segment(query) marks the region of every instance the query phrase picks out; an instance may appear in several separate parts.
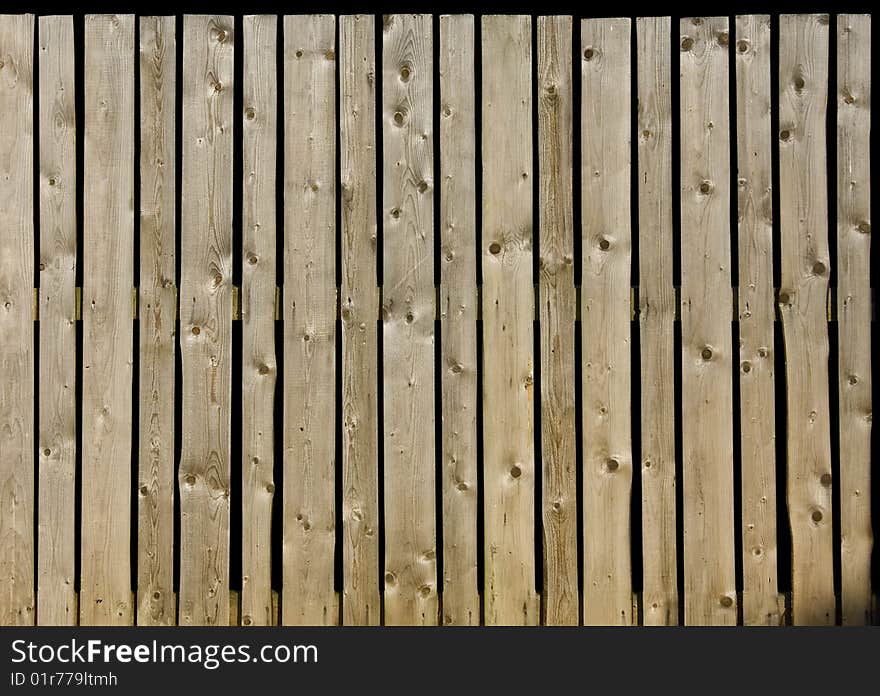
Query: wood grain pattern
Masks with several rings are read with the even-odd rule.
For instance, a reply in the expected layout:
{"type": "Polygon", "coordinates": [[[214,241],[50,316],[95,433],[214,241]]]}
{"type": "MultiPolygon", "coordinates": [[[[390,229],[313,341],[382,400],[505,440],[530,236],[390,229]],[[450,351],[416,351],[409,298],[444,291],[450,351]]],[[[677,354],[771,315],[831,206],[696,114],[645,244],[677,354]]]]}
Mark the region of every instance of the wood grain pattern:
{"type": "Polygon", "coordinates": [[[779,57],[779,133],[781,276],[778,304],[782,319],[785,348],[787,415],[787,498],[792,541],[792,603],[794,624],[833,624],[835,620],[835,599],[833,581],[833,551],[828,354],[829,346],[826,308],[829,270],[826,133],[828,62],[828,15],[785,15],[780,18],[779,57]]]}
{"type": "Polygon", "coordinates": [[[542,499],[544,587],[542,598],[542,622],[549,625],[577,625],[579,620],[578,563],[577,554],[577,499],[575,405],[575,324],[577,304],[574,280],[574,249],[572,171],[573,167],[572,128],[573,124],[571,59],[572,17],[540,17],[537,38],[540,265],[539,286],[539,316],[541,337],[542,499]]]}
{"type": "Polygon", "coordinates": [[[737,617],[734,548],[734,530],[731,335],[730,162],[728,92],[728,21],[727,17],[682,19],[680,23],[681,211],[682,428],[684,524],[684,590],[686,624],[735,625],[737,617]]]}
{"type": "Polygon", "coordinates": [[[277,369],[275,353],[276,195],[277,87],[275,78],[278,28],[276,15],[248,15],[243,18],[243,112],[241,116],[243,142],[242,259],[241,317],[242,323],[242,560],[241,625],[269,625],[273,624],[271,584],[271,519],[275,486],[273,478],[274,454],[273,416],[277,369]]]}
{"type": "MultiPolygon", "coordinates": [[[[232,281],[233,21],[231,17],[186,15],[184,19],[182,206],[180,321],[183,382],[182,405],[183,410],[182,449],[178,478],[181,502],[181,561],[179,607],[179,624],[219,625],[229,623],[229,553],[230,429],[232,338],[232,281]]],[[[274,380],[274,366],[261,375],[274,380]]]]}
{"type": "Polygon", "coordinates": [[[0,514],[0,625],[33,625],[35,616],[34,566],[35,562],[34,497],[34,390],[33,289],[34,285],[33,172],[33,145],[34,15],[0,15],[0,384],[0,514]]]}
{"type": "Polygon", "coordinates": [[[434,423],[434,342],[435,296],[433,278],[434,200],[432,15],[385,15],[382,39],[383,84],[382,105],[383,141],[383,290],[382,294],[384,421],[384,527],[385,549],[384,576],[384,623],[388,625],[437,625],[439,602],[437,590],[434,423]]]}
{"type": "Polygon", "coordinates": [[[672,185],[670,179],[672,168],[671,19],[661,17],[637,19],[638,150],[639,310],[641,381],[641,429],[643,616],[644,625],[677,625],[679,618],[678,575],[676,549],[676,514],[674,332],[676,305],[673,277],[672,185]]]}
{"type": "Polygon", "coordinates": [[[143,625],[175,625],[176,605],[174,590],[174,515],[175,461],[174,440],[176,300],[175,220],[176,216],[175,155],[176,24],[174,17],[140,17],[140,209],[139,352],[139,450],[137,623],[143,625]]]}
{"type": "Polygon", "coordinates": [[[484,489],[484,608],[486,624],[536,624],[539,618],[539,599],[535,591],[534,525],[535,503],[533,305],[532,239],[533,229],[532,196],[532,94],[531,17],[522,15],[482,17],[482,152],[483,170],[482,227],[484,379],[483,386],[484,489]]]}
{"type": "Polygon", "coordinates": [[[772,172],[771,163],[771,65],[770,16],[740,16],[736,18],[736,57],[739,284],[738,313],[740,336],[739,353],[742,514],[743,622],[747,625],[780,625],[785,607],[777,585],[775,376],[774,329],[772,172]]]}
{"type": "Polygon", "coordinates": [[[871,349],[872,293],[870,283],[870,226],[871,198],[870,179],[871,77],[871,15],[838,15],[837,22],[837,228],[838,277],[837,306],[839,352],[840,444],[841,598],[843,625],[871,624],[871,558],[873,546],[871,511],[872,374],[871,349]]]}
{"type": "Polygon", "coordinates": [[[77,252],[76,191],[77,186],[74,51],[74,28],[72,17],[45,16],[39,18],[39,108],[40,330],[38,463],[39,467],[37,617],[39,625],[72,625],[76,623],[75,569],[76,377],[76,319],[75,296],[77,252]]]}
{"type": "Polygon", "coordinates": [[[443,578],[442,621],[444,625],[478,625],[480,621],[480,601],[478,592],[477,483],[477,420],[476,227],[475,168],[476,142],[474,20],[472,15],[440,16],[440,186],[441,286],[440,290],[442,413],[443,578]]]}
{"type": "Polygon", "coordinates": [[[342,279],[340,298],[342,326],[343,510],[343,624],[380,624],[379,567],[378,447],[376,254],[377,234],[376,196],[375,74],[375,21],[371,15],[340,16],[339,116],[341,209],[342,279]]]}
{"type": "Polygon", "coordinates": [[[632,485],[630,319],[631,230],[630,225],[630,81],[630,19],[583,20],[581,23],[582,133],[582,245],[583,451],[584,624],[591,625],[630,625],[632,621],[632,593],[630,549],[630,500],[632,485]]]}
{"type": "Polygon", "coordinates": [[[133,373],[133,319],[132,314],[133,254],[135,21],[133,15],[87,15],[85,22],[84,241],[83,250],[82,499],[80,624],[132,624],[133,614],[131,587],[131,484],[133,373]]]}
{"type": "Polygon", "coordinates": [[[314,15],[305,17],[285,17],[284,33],[285,99],[285,270],[283,318],[285,331],[284,440],[283,584],[282,607],[284,624],[336,625],[339,621],[338,600],[334,585],[334,560],[336,544],[336,321],[336,36],[336,21],[333,15],[314,15]]]}

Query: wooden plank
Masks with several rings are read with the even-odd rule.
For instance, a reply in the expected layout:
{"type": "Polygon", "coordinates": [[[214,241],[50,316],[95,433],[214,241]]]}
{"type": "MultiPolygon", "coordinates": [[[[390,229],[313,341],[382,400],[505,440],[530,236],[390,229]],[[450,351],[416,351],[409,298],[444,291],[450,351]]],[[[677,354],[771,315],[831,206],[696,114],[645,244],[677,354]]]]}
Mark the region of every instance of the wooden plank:
{"type": "Polygon", "coordinates": [[[747,625],[780,625],[785,606],[777,585],[775,376],[774,332],[772,171],[771,164],[771,67],[770,16],[751,16],[736,17],[736,56],[739,284],[738,302],[740,339],[739,365],[742,463],[741,484],[743,595],[743,622],[747,625]]]}
{"type": "MultiPolygon", "coordinates": [[[[232,334],[232,287],[233,17],[186,15],[184,19],[182,222],[180,312],[183,384],[182,405],[184,415],[179,477],[181,514],[179,624],[228,624],[230,433],[232,334]]],[[[262,375],[274,379],[272,368],[262,375]]]]}
{"type": "Polygon", "coordinates": [[[434,423],[434,343],[435,295],[433,278],[434,200],[432,15],[385,15],[383,22],[383,219],[383,280],[382,307],[384,375],[384,482],[385,506],[384,624],[389,625],[437,625],[439,605],[437,590],[434,423]]]}
{"type": "Polygon", "coordinates": [[[477,475],[477,382],[476,289],[475,108],[475,82],[474,19],[472,15],[446,15],[440,17],[440,156],[441,286],[440,291],[442,404],[443,572],[442,622],[446,625],[479,625],[477,512],[478,500],[477,475]]]}
{"type": "Polygon", "coordinates": [[[533,364],[532,177],[532,94],[531,17],[519,16],[482,16],[482,150],[483,172],[482,225],[484,380],[483,387],[484,421],[484,603],[486,624],[537,624],[540,604],[534,586],[535,577],[534,528],[535,486],[533,364]]]}
{"type": "Polygon", "coordinates": [[[274,456],[273,416],[277,369],[275,353],[276,185],[277,98],[276,65],[278,27],[276,15],[248,15],[243,18],[243,57],[242,170],[242,286],[241,291],[242,359],[242,564],[241,625],[272,625],[271,572],[271,539],[272,505],[275,487],[273,478],[274,456]]]}
{"type": "Polygon", "coordinates": [[[728,21],[727,17],[680,19],[681,206],[682,435],[684,502],[684,585],[685,623],[735,625],[737,617],[734,548],[731,291],[730,210],[730,162],[728,92],[728,21]]]}
{"type": "Polygon", "coordinates": [[[130,567],[133,340],[132,294],[133,280],[134,111],[135,23],[133,15],[87,15],[85,21],[85,74],[83,304],[82,443],[82,506],[80,624],[131,624],[133,619],[130,567]]]}
{"type": "Polygon", "coordinates": [[[542,500],[544,589],[542,599],[542,623],[549,625],[577,625],[579,620],[578,562],[577,555],[577,499],[575,405],[575,324],[577,304],[574,273],[572,102],[572,17],[541,17],[538,21],[538,114],[540,268],[539,282],[541,349],[542,469],[542,500]]]}
{"type": "Polygon", "coordinates": [[[870,180],[871,74],[871,15],[838,15],[837,22],[837,186],[838,317],[840,421],[841,581],[842,622],[846,625],[871,624],[871,558],[873,543],[871,512],[871,466],[872,392],[871,343],[872,299],[870,281],[870,180]]]}
{"type": "Polygon", "coordinates": [[[76,210],[76,147],[74,45],[73,19],[69,16],[45,16],[39,18],[39,89],[40,247],[39,340],[42,359],[39,365],[39,432],[38,447],[39,467],[37,619],[41,625],[73,625],[76,621],[75,572],[76,370],[76,319],[75,298],[77,247],[76,210]]]}
{"type": "Polygon", "coordinates": [[[677,625],[679,617],[679,602],[677,582],[675,433],[674,326],[676,311],[673,277],[672,186],[670,182],[672,168],[671,21],[669,17],[637,18],[637,36],[639,257],[639,303],[641,382],[641,426],[643,625],[677,625]]]}
{"type": "Polygon", "coordinates": [[[282,619],[284,624],[336,625],[339,620],[338,601],[334,586],[334,560],[336,544],[335,456],[336,414],[336,284],[336,22],[333,14],[284,18],[285,112],[285,271],[283,320],[285,332],[284,415],[284,537],[282,619]]]}
{"type": "Polygon", "coordinates": [[[794,624],[833,624],[835,620],[835,599],[833,581],[833,549],[828,356],[829,348],[826,308],[829,271],[826,152],[826,121],[828,66],[828,15],[784,15],[780,18],[779,71],[779,131],[781,278],[778,302],[782,319],[785,347],[787,414],[787,495],[792,542],[792,602],[794,624]]]}
{"type": "Polygon", "coordinates": [[[372,15],[340,16],[339,122],[340,156],[342,275],[340,309],[342,321],[343,517],[343,624],[380,624],[379,574],[378,445],[376,251],[377,220],[376,209],[375,60],[375,23],[372,15]]]}
{"type": "Polygon", "coordinates": [[[139,349],[139,453],[137,622],[141,625],[174,625],[176,621],[174,586],[174,506],[175,468],[174,433],[176,302],[175,220],[176,216],[175,153],[176,26],[174,17],[140,17],[140,164],[141,208],[140,212],[139,349]]]}
{"type": "Polygon", "coordinates": [[[581,20],[582,133],[582,259],[583,463],[584,623],[588,625],[629,625],[633,622],[630,539],[630,500],[632,485],[630,324],[631,304],[630,154],[631,34],[630,19],[581,20]]]}
{"type": "Polygon", "coordinates": [[[34,390],[33,289],[34,285],[33,172],[33,71],[34,17],[29,15],[0,15],[0,383],[0,487],[0,596],[0,625],[26,625],[34,623],[35,594],[34,589],[35,538],[34,521],[34,390]]]}

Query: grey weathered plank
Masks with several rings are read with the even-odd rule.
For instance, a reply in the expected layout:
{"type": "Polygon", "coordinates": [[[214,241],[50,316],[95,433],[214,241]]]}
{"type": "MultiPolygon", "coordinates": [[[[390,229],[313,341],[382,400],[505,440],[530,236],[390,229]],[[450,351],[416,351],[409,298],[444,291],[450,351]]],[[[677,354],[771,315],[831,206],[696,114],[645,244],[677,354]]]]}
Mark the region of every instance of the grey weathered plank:
{"type": "Polygon", "coordinates": [[[376,209],[375,60],[375,22],[371,15],[340,16],[340,44],[339,99],[342,274],[340,298],[342,324],[343,512],[343,624],[380,624],[379,576],[378,446],[376,248],[377,222],[376,209]]]}
{"type": "Polygon", "coordinates": [[[585,624],[626,625],[632,624],[632,594],[630,544],[630,500],[632,485],[630,325],[631,305],[630,153],[631,33],[630,19],[582,20],[581,72],[582,82],[582,248],[583,478],[584,594],[582,599],[585,624]]]}
{"type": "Polygon", "coordinates": [[[130,571],[131,486],[133,345],[132,291],[133,283],[134,106],[135,26],[134,15],[88,15],[85,20],[84,243],[83,248],[82,499],[80,624],[132,624],[133,616],[130,571]]]}
{"type": "Polygon", "coordinates": [[[39,466],[37,620],[42,625],[71,625],[76,623],[75,571],[76,369],[76,323],[75,292],[77,255],[76,202],[76,145],[74,53],[74,28],[71,16],[45,16],[39,18],[39,112],[40,272],[39,313],[40,317],[39,412],[38,458],[39,466]]]}
{"type": "Polygon", "coordinates": [[[829,35],[827,15],[783,15],[780,19],[779,56],[779,137],[781,276],[778,304],[782,319],[785,348],[787,415],[787,495],[792,544],[792,595],[793,621],[797,624],[833,624],[835,620],[835,599],[833,581],[833,548],[828,355],[829,347],[826,307],[829,278],[826,131],[829,35]]]}
{"type": "Polygon", "coordinates": [[[334,559],[336,544],[335,458],[336,412],[336,179],[336,40],[334,15],[314,15],[305,17],[284,17],[285,111],[285,161],[284,336],[284,475],[282,623],[287,624],[338,624],[339,618],[337,595],[334,588],[334,559]]]}
{"type": "Polygon", "coordinates": [[[182,158],[180,332],[183,383],[182,402],[183,414],[182,447],[178,478],[181,501],[179,619],[180,625],[229,623],[229,552],[230,430],[232,339],[232,265],[233,21],[230,16],[184,16],[182,158]]]}
{"type": "Polygon", "coordinates": [[[539,600],[534,587],[534,501],[535,467],[533,410],[534,396],[532,230],[532,94],[531,17],[522,15],[482,17],[482,149],[483,170],[482,227],[484,378],[483,386],[484,492],[484,616],[486,624],[533,624],[539,621],[539,600]]]}
{"type": "Polygon", "coordinates": [[[34,586],[35,540],[34,517],[34,412],[33,289],[34,285],[33,172],[33,145],[34,15],[0,15],[0,384],[0,522],[0,625],[26,625],[34,623],[35,595],[34,586]]]}
{"type": "Polygon", "coordinates": [[[737,617],[734,548],[734,531],[731,336],[730,165],[728,90],[728,21],[727,17],[680,19],[681,199],[682,445],[683,460],[684,584],[685,623],[690,624],[735,624],[737,617]]]}

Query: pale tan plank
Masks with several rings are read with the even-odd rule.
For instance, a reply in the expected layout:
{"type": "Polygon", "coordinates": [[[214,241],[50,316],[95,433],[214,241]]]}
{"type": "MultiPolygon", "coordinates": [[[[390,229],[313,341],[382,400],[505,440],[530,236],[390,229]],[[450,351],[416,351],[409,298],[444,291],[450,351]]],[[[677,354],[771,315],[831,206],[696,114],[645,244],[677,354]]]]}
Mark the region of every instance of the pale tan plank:
{"type": "Polygon", "coordinates": [[[242,468],[242,564],[241,621],[243,625],[272,625],[271,572],[271,532],[272,504],[275,487],[273,478],[274,452],[273,416],[277,369],[275,353],[276,197],[277,87],[276,83],[277,19],[276,15],[248,15],[243,18],[243,111],[241,118],[243,139],[242,152],[242,260],[241,316],[242,324],[242,468]]]}
{"type": "Polygon", "coordinates": [[[741,443],[743,606],[743,622],[747,625],[780,625],[785,607],[777,585],[775,373],[774,332],[772,182],[770,16],[736,17],[737,167],[738,171],[739,307],[740,350],[739,359],[741,443]]]}
{"type": "Polygon", "coordinates": [[[829,268],[827,189],[826,122],[828,67],[828,15],[785,15],[780,18],[779,57],[779,141],[781,260],[781,285],[778,298],[785,343],[787,414],[787,494],[792,543],[792,600],[794,624],[833,624],[835,620],[835,599],[833,583],[833,549],[828,356],[829,348],[826,308],[829,268]]]}
{"type": "Polygon", "coordinates": [[[83,305],[82,468],[82,508],[80,624],[132,624],[133,614],[130,575],[131,482],[133,343],[132,293],[133,282],[134,92],[135,23],[133,15],[88,15],[85,20],[85,88],[83,305]]]}
{"type": "Polygon", "coordinates": [[[336,251],[336,102],[336,22],[333,14],[285,18],[285,233],[284,326],[285,330],[284,443],[285,466],[282,619],[284,624],[333,625],[339,622],[338,601],[334,586],[334,558],[336,543],[335,459],[336,337],[335,257],[336,251]]]}
{"type": "Polygon", "coordinates": [[[384,574],[384,624],[389,625],[437,625],[438,615],[435,520],[434,365],[433,201],[434,197],[432,15],[384,15],[382,41],[383,84],[382,105],[383,141],[383,283],[382,306],[384,369],[384,527],[385,551],[384,574]]]}
{"type": "Polygon", "coordinates": [[[33,174],[33,67],[34,15],[0,15],[0,384],[0,522],[0,625],[26,625],[34,623],[34,565],[35,561],[34,498],[34,420],[33,289],[34,285],[33,174]]]}
{"type": "Polygon", "coordinates": [[[574,249],[572,171],[573,167],[572,129],[573,125],[571,57],[572,45],[572,17],[540,17],[537,29],[538,114],[540,267],[539,281],[541,348],[542,468],[542,504],[544,589],[542,597],[542,623],[549,625],[577,625],[579,618],[577,539],[577,507],[574,344],[575,340],[576,299],[574,280],[574,249]]]}
{"type": "MultiPolygon", "coordinates": [[[[182,218],[180,312],[183,394],[182,452],[178,476],[181,503],[179,624],[228,624],[229,529],[232,279],[233,31],[231,16],[184,16],[182,218]]],[[[263,376],[275,375],[272,367],[263,376]]]]}
{"type": "Polygon", "coordinates": [[[73,18],[69,16],[47,16],[39,18],[40,240],[40,316],[39,423],[38,456],[39,468],[37,618],[39,625],[72,625],[76,623],[75,573],[76,363],[75,293],[77,252],[76,205],[76,140],[73,18]]]}
{"type": "Polygon", "coordinates": [[[137,622],[141,625],[174,625],[176,621],[174,586],[174,497],[175,477],[174,426],[176,315],[175,206],[175,84],[176,82],[175,17],[140,17],[140,169],[141,201],[140,219],[139,342],[139,454],[137,622]]]}
{"type": "Polygon", "coordinates": [[[684,603],[686,624],[735,624],[737,619],[734,547],[731,296],[730,201],[728,22],[727,17],[682,19],[680,23],[681,197],[682,426],[684,525],[684,603]]]}
{"type": "Polygon", "coordinates": [[[839,15],[837,19],[837,97],[838,304],[837,308],[839,353],[840,437],[841,600],[843,625],[871,624],[871,558],[873,543],[871,512],[871,447],[872,409],[871,322],[872,318],[870,276],[870,186],[871,22],[871,15],[839,15]]]}
{"type": "Polygon", "coordinates": [[[472,15],[440,16],[440,123],[440,159],[441,283],[440,294],[442,394],[443,577],[442,622],[446,625],[479,625],[477,510],[477,356],[476,313],[475,84],[474,19],[472,15]]]}
{"type": "Polygon", "coordinates": [[[522,15],[482,17],[482,150],[483,172],[482,225],[484,380],[483,386],[484,466],[484,603],[486,624],[536,624],[539,618],[539,599],[535,592],[534,513],[535,458],[534,449],[533,339],[532,206],[532,162],[531,17],[522,15]]]}
{"type": "Polygon", "coordinates": [[[375,65],[375,23],[372,15],[340,16],[339,120],[341,205],[342,283],[340,298],[342,324],[343,512],[343,624],[380,624],[379,571],[378,449],[376,246],[377,225],[376,206],[375,65]]]}
{"type": "Polygon", "coordinates": [[[581,30],[582,128],[582,253],[583,447],[584,623],[588,625],[630,625],[632,621],[632,592],[630,546],[630,499],[632,484],[630,318],[631,231],[630,226],[630,159],[631,31],[629,19],[582,20],[581,30]]]}
{"type": "Polygon", "coordinates": [[[643,621],[644,625],[677,625],[679,617],[678,579],[676,548],[676,495],[674,398],[674,324],[676,311],[673,281],[672,186],[670,182],[672,162],[671,54],[670,49],[671,20],[667,17],[637,19],[639,262],[639,309],[641,360],[641,426],[643,621]]]}

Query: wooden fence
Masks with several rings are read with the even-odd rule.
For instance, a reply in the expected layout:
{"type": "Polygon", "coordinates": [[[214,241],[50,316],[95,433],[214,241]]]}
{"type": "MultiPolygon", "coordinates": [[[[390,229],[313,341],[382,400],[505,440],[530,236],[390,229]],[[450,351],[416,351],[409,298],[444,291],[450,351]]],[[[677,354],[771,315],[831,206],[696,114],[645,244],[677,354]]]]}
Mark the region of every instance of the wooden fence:
{"type": "Polygon", "coordinates": [[[512,16],[52,16],[0,16],[0,624],[828,624],[872,621],[872,459],[870,178],[871,22],[864,14],[612,19],[512,16]]]}

